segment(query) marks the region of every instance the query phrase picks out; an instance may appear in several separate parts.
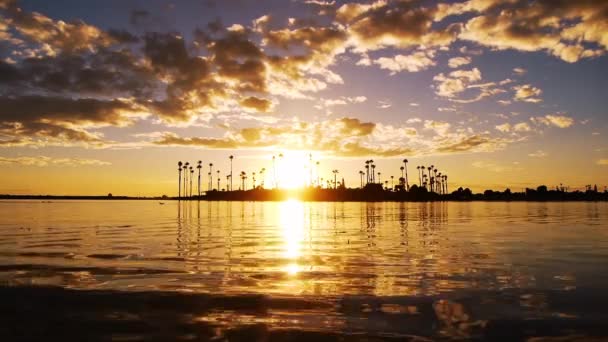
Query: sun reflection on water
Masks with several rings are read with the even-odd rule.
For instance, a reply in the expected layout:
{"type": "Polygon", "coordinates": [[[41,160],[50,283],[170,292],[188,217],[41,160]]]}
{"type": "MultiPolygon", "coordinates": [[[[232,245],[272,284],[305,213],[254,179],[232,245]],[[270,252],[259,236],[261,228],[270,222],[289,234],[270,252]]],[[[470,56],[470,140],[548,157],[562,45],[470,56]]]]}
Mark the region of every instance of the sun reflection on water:
{"type": "Polygon", "coordinates": [[[293,276],[297,275],[300,270],[299,259],[302,255],[301,248],[301,243],[303,242],[305,233],[305,225],[304,204],[300,201],[293,199],[279,203],[279,219],[284,241],[284,248],[283,257],[286,259],[287,263],[283,268],[286,273],[293,276]]]}

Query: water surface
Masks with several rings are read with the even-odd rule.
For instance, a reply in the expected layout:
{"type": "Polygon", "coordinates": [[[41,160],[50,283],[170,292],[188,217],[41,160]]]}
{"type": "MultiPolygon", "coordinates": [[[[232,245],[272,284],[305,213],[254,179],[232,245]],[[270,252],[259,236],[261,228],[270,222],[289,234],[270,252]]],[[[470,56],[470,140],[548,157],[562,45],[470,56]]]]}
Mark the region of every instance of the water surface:
{"type": "MultiPolygon", "coordinates": [[[[174,296],[171,303],[197,303],[194,308],[176,304],[169,307],[148,307],[144,309],[178,315],[188,328],[210,327],[209,339],[253,327],[262,327],[262,336],[288,331],[355,337],[363,335],[381,338],[487,338],[512,334],[514,338],[555,335],[606,336],[602,324],[608,317],[607,300],[603,290],[608,288],[608,203],[579,202],[567,203],[504,202],[442,203],[390,203],[214,202],[105,201],[0,201],[0,281],[8,292],[27,286],[57,286],[67,290],[50,295],[65,299],[96,294],[87,312],[99,322],[114,323],[122,320],[95,310],[115,298],[131,303],[118,312],[135,316],[140,323],[152,321],[141,309],[149,300],[174,296]]],[[[109,338],[149,337],[154,330],[132,327],[122,334],[103,332],[109,338]]],[[[31,292],[21,294],[26,301],[31,292]]]]}

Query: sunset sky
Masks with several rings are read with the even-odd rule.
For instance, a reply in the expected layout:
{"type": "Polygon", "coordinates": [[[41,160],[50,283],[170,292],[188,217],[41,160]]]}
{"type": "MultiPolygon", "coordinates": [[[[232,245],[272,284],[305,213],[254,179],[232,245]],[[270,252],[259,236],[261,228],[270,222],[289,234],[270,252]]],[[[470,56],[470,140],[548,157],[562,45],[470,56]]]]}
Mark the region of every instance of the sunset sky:
{"type": "Polygon", "coordinates": [[[272,0],[120,1],[22,1],[0,0],[0,194],[72,194],[177,195],[177,161],[212,163],[220,171],[223,188],[229,165],[228,155],[234,155],[234,172],[257,172],[264,167],[270,170],[272,155],[285,154],[280,173],[283,179],[306,174],[309,153],[320,162],[321,177],[334,178],[330,171],[337,168],[349,187],[357,187],[365,159],[374,159],[383,179],[400,176],[401,159],[407,158],[411,183],[417,183],[416,165],[433,165],[449,176],[450,187],[520,191],[526,187],[566,185],[572,189],[595,183],[603,190],[608,181],[608,0],[568,0],[372,1],[272,0]]]}

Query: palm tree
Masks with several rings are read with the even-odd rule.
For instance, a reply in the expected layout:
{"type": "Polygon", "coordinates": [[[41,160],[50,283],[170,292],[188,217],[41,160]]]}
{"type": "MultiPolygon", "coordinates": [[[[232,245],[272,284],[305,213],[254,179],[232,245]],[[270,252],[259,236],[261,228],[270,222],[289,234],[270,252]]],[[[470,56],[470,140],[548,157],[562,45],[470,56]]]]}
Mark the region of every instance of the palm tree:
{"type": "Polygon", "coordinates": [[[440,194],[443,194],[443,183],[442,185],[443,180],[441,172],[439,173],[438,173],[436,177],[437,181],[437,185],[440,194]]]}
{"type": "Polygon", "coordinates": [[[391,180],[391,189],[394,189],[394,176],[392,175],[390,176],[391,180]]]}
{"type": "Polygon", "coordinates": [[[408,161],[409,160],[405,159],[403,161],[405,169],[405,184],[406,190],[410,191],[409,190],[409,182],[407,170],[407,165],[408,161]]]}
{"type": "Polygon", "coordinates": [[[318,187],[320,185],[319,180],[319,175],[320,171],[319,173],[320,162],[318,161],[316,161],[316,173],[317,177],[316,182],[318,187]]]}
{"type": "Polygon", "coordinates": [[[185,197],[187,197],[187,185],[188,173],[187,171],[189,167],[189,162],[185,162],[184,167],[183,165],[184,175],[184,190],[183,192],[185,197]]]}
{"type": "Polygon", "coordinates": [[[256,174],[257,173],[253,172],[252,173],[253,189],[257,188],[256,187],[256,174]]]}
{"type": "Polygon", "coordinates": [[[430,190],[431,192],[433,191],[432,176],[432,171],[434,168],[434,167],[432,164],[428,169],[429,183],[430,190]]]}
{"type": "Polygon", "coordinates": [[[446,175],[443,176],[444,178],[445,193],[447,194],[449,193],[448,188],[448,176],[446,175]]]}
{"type": "Polygon", "coordinates": [[[213,175],[212,177],[213,172],[212,167],[213,169],[213,163],[209,163],[209,190],[212,190],[213,182],[213,175]]]}
{"type": "Polygon", "coordinates": [[[265,178],[265,174],[266,170],[267,169],[263,168],[260,170],[261,178],[261,187],[264,188],[265,178]]]}
{"type": "Polygon", "coordinates": [[[360,178],[361,188],[363,188],[363,175],[365,174],[364,172],[360,170],[359,172],[360,178]]]}
{"type": "Polygon", "coordinates": [[[201,191],[200,189],[201,183],[201,176],[202,162],[200,159],[197,164],[198,176],[198,197],[202,196],[201,195],[201,191]]]}
{"type": "Polygon", "coordinates": [[[243,191],[246,190],[245,187],[245,183],[246,173],[243,171],[242,170],[240,174],[242,182],[242,187],[241,187],[243,191]]]}
{"type": "MultiPolygon", "coordinates": [[[[232,167],[234,156],[232,155],[229,156],[230,162],[230,191],[234,190],[233,189],[232,182],[232,173],[233,175],[232,169],[233,171],[232,167]]],[[[228,185],[227,186],[228,188],[228,185]]]]}
{"type": "Polygon", "coordinates": [[[376,166],[377,165],[373,164],[373,160],[370,160],[371,164],[372,162],[371,166],[372,172],[371,170],[372,183],[375,183],[375,170],[376,166]]]}
{"type": "Polygon", "coordinates": [[[417,166],[419,178],[419,186],[422,186],[422,179],[420,171],[421,167],[422,166],[417,166]]]}
{"type": "Polygon", "coordinates": [[[337,189],[337,174],[340,172],[336,169],[334,169],[335,170],[332,170],[333,175],[334,173],[334,189],[337,189]]]}
{"type": "Polygon", "coordinates": [[[381,177],[381,172],[376,173],[378,174],[378,183],[381,184],[382,184],[381,177]]]}
{"type": "Polygon", "coordinates": [[[365,170],[366,168],[366,184],[370,183],[369,182],[369,169],[370,167],[368,163],[370,161],[366,161],[365,170]]]}
{"type": "Polygon", "coordinates": [[[400,168],[401,172],[401,179],[403,179],[405,185],[404,170],[405,169],[402,165],[400,168]]]}
{"type": "Polygon", "coordinates": [[[183,163],[180,161],[178,161],[178,198],[181,198],[181,181],[182,175],[181,177],[182,167],[183,163]]]}
{"type": "Polygon", "coordinates": [[[231,177],[232,179],[231,175],[227,175],[226,178],[226,187],[228,190],[229,184],[230,182],[230,188],[232,185],[231,186],[232,181],[231,183],[231,177]]]}
{"type": "Polygon", "coordinates": [[[219,192],[220,188],[220,170],[215,171],[217,172],[217,189],[219,192]]]}
{"type": "Polygon", "coordinates": [[[190,197],[192,197],[192,180],[194,172],[194,169],[191,165],[189,169],[190,171],[190,180],[189,178],[190,184],[189,184],[190,186],[190,197]]]}

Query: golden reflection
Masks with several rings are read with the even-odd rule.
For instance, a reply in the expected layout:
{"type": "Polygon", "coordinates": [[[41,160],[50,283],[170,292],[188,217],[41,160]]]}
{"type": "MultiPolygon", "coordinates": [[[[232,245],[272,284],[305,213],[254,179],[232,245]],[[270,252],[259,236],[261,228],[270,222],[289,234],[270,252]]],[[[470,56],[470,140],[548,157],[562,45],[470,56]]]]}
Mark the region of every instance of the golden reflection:
{"type": "Polygon", "coordinates": [[[284,268],[285,272],[290,275],[296,275],[300,270],[300,265],[298,264],[298,260],[301,256],[301,244],[304,239],[304,227],[305,223],[304,204],[300,201],[294,199],[279,203],[279,219],[283,237],[284,245],[283,257],[288,261],[287,265],[284,268]]]}

